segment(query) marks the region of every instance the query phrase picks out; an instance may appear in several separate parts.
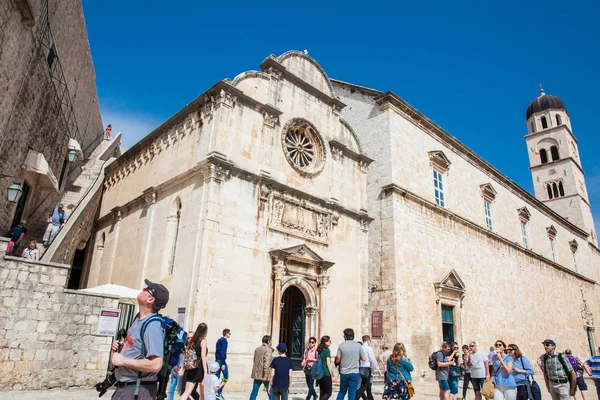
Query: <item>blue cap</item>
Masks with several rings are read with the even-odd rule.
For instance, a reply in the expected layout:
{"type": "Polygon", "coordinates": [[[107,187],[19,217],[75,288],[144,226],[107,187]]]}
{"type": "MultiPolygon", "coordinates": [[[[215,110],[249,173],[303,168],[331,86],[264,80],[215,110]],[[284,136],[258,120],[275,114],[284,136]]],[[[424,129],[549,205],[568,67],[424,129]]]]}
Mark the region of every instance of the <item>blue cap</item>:
{"type": "Polygon", "coordinates": [[[287,348],[286,344],[284,343],[279,343],[276,348],[279,352],[284,353],[282,352],[286,352],[287,348]]]}

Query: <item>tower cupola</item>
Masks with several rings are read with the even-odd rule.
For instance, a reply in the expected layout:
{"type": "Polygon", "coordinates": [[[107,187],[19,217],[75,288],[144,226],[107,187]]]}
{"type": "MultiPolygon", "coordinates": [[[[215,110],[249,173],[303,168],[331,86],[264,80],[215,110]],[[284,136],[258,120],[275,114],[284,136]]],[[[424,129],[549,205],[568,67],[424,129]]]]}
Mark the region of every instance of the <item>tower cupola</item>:
{"type": "Polygon", "coordinates": [[[539,112],[551,109],[555,109],[562,110],[567,112],[566,108],[563,103],[561,99],[557,96],[551,95],[546,95],[543,89],[540,86],[540,95],[530,103],[526,110],[526,120],[529,120],[532,115],[539,112]]]}

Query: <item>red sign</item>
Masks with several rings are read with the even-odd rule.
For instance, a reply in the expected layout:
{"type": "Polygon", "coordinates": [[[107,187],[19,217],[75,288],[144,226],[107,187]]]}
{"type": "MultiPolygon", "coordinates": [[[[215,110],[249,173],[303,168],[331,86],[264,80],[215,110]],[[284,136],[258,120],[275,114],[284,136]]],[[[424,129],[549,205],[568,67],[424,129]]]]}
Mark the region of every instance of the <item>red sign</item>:
{"type": "Polygon", "coordinates": [[[120,313],[116,311],[102,310],[100,315],[103,316],[109,317],[113,317],[118,318],[120,314],[120,313]]]}
{"type": "Polygon", "coordinates": [[[373,311],[372,314],[372,323],[371,334],[372,338],[381,338],[383,335],[383,311],[373,311]]]}

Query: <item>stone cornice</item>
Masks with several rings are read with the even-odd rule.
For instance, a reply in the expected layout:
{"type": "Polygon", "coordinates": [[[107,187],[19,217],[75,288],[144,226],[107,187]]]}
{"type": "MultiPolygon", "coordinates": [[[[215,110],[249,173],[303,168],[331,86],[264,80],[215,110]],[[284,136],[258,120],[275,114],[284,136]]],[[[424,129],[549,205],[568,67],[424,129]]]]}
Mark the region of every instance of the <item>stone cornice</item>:
{"type": "Polygon", "coordinates": [[[558,166],[558,165],[566,163],[567,161],[572,162],[576,165],[583,175],[584,174],[585,174],[582,168],[576,160],[572,157],[566,157],[558,160],[552,161],[550,161],[546,163],[535,166],[530,167],[530,171],[535,171],[546,168],[549,166],[555,165],[558,166]]]}
{"type": "Polygon", "coordinates": [[[552,199],[544,200],[545,203],[551,203],[553,202],[570,198],[578,197],[582,199],[588,206],[590,206],[589,202],[580,194],[578,193],[574,193],[576,194],[572,194],[559,197],[556,197],[552,199]]]}
{"type": "Polygon", "coordinates": [[[263,114],[279,117],[283,112],[271,105],[262,103],[247,95],[239,89],[233,86],[227,81],[222,80],[218,82],[199,96],[141,140],[125,152],[104,170],[107,175],[119,167],[124,165],[136,158],[144,149],[150,147],[172,128],[185,120],[188,115],[197,110],[199,111],[203,106],[217,98],[224,92],[235,98],[236,102],[243,103],[263,114]]]}
{"type": "Polygon", "coordinates": [[[288,70],[273,57],[267,57],[260,65],[261,71],[267,71],[272,68],[282,73],[282,77],[314,96],[328,104],[338,109],[342,109],[346,106],[342,101],[327,94],[297,76],[288,70]]]}
{"type": "MultiPolygon", "coordinates": [[[[229,176],[235,176],[245,180],[259,184],[269,185],[274,190],[284,191],[292,196],[302,198],[326,209],[346,215],[367,225],[374,220],[364,209],[357,210],[353,210],[326,199],[321,198],[278,182],[268,176],[256,174],[242,169],[233,165],[225,155],[215,152],[210,152],[205,158],[192,168],[153,187],[153,192],[158,193],[191,177],[200,174],[207,180],[210,179],[219,183],[225,180],[229,176]]],[[[133,199],[122,205],[114,207],[111,211],[101,217],[96,221],[99,225],[111,220],[114,214],[113,210],[130,210],[141,204],[145,204],[146,200],[147,192],[143,192],[133,199]]]]}
{"type": "Polygon", "coordinates": [[[586,238],[590,235],[558,214],[487,162],[453,136],[437,125],[409,104],[390,91],[389,91],[375,98],[375,102],[383,109],[391,108],[399,114],[431,136],[457,153],[471,164],[493,177],[497,182],[550,218],[557,221],[563,226],[581,236],[586,238]]]}
{"type": "Polygon", "coordinates": [[[364,155],[355,152],[350,149],[344,144],[336,140],[330,140],[329,144],[332,149],[336,149],[339,150],[341,155],[345,156],[359,163],[361,169],[365,168],[373,162],[374,160],[364,155]]]}
{"type": "Polygon", "coordinates": [[[380,188],[385,192],[392,192],[397,194],[416,203],[423,205],[432,210],[449,218],[457,221],[462,224],[504,244],[524,253],[561,271],[576,277],[577,278],[595,284],[596,281],[550,260],[541,255],[523,247],[516,243],[493,232],[488,229],[465,218],[445,208],[439,206],[396,184],[391,183],[380,188]]]}
{"type": "Polygon", "coordinates": [[[556,132],[564,128],[569,134],[576,144],[578,144],[578,142],[572,131],[570,129],[567,124],[564,124],[550,128],[544,129],[540,131],[529,133],[523,137],[526,139],[535,138],[533,137],[541,136],[556,132]]]}

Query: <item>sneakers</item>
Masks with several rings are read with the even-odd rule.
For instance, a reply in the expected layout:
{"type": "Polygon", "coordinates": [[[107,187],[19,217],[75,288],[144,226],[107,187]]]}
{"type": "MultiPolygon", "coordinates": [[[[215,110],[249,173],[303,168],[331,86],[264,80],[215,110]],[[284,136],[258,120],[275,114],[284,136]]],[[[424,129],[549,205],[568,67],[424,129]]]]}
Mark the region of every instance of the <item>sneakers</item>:
{"type": "Polygon", "coordinates": [[[222,394],[217,393],[216,395],[216,399],[223,400],[225,400],[222,394]]]}

